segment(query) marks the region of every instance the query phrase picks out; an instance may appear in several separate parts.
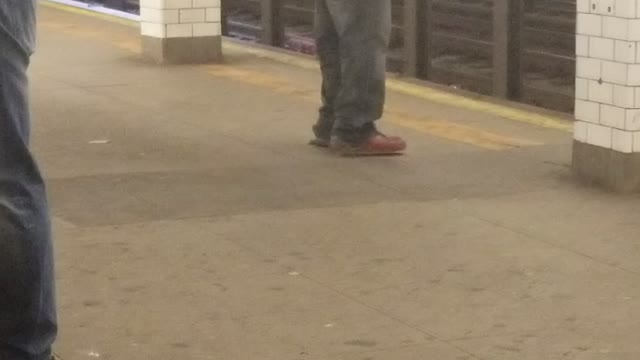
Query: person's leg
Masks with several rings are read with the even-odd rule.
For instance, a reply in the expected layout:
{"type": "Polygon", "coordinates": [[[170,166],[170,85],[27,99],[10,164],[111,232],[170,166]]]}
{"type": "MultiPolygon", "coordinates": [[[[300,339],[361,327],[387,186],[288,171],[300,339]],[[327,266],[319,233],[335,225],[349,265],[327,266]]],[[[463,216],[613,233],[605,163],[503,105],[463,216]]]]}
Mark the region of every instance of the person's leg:
{"type": "Polygon", "coordinates": [[[51,237],[48,210],[43,179],[28,147],[30,118],[28,102],[26,70],[30,59],[25,46],[16,40],[15,34],[7,33],[5,24],[0,24],[0,310],[0,360],[48,360],[51,355],[51,347],[57,331],[54,298],[54,280],[51,237]]]}
{"type": "Polygon", "coordinates": [[[341,73],[338,33],[336,31],[332,17],[327,6],[326,0],[316,0],[315,30],[317,50],[322,72],[322,105],[320,109],[319,119],[313,128],[316,138],[311,143],[315,145],[328,146],[335,119],[335,102],[340,86],[340,71],[341,73]]]}
{"type": "Polygon", "coordinates": [[[340,40],[341,77],[340,90],[336,101],[335,110],[336,121],[335,130],[338,136],[348,142],[361,142],[375,130],[374,122],[382,117],[385,99],[385,86],[386,54],[391,32],[391,0],[327,0],[340,40]]]}

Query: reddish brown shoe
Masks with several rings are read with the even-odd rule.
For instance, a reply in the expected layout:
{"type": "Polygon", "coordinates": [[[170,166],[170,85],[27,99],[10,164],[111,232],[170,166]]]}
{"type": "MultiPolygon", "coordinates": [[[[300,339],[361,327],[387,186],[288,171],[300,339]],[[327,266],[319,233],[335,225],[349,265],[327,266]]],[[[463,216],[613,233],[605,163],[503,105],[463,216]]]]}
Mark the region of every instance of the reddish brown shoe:
{"type": "Polygon", "coordinates": [[[332,150],[342,156],[379,156],[400,154],[407,149],[407,144],[402,138],[394,136],[385,136],[384,134],[377,132],[373,132],[364,142],[357,144],[353,144],[345,141],[336,136],[332,137],[330,147],[332,150]]]}

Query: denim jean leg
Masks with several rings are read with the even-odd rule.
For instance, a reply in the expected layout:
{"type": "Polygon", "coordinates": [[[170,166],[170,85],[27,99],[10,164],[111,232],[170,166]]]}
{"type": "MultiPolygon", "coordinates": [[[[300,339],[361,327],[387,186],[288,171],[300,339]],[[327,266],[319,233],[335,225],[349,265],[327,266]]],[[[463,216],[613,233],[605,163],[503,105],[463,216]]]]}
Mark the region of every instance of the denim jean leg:
{"type": "Polygon", "coordinates": [[[55,308],[53,256],[48,208],[44,183],[37,166],[29,149],[29,126],[30,119],[27,89],[28,85],[26,73],[30,54],[28,41],[21,41],[20,35],[25,35],[15,24],[24,27],[29,24],[34,25],[30,17],[19,18],[29,10],[23,7],[29,0],[9,1],[0,5],[0,360],[48,360],[57,329],[55,308]],[[6,21],[9,15],[17,15],[18,20],[6,21]]]}
{"type": "Polygon", "coordinates": [[[327,6],[326,0],[316,0],[315,31],[317,50],[322,72],[322,105],[319,112],[319,117],[318,121],[314,127],[314,131],[317,137],[324,138],[328,138],[331,134],[335,119],[335,104],[340,86],[340,69],[341,71],[339,48],[339,40],[332,17],[327,6]]]}
{"type": "Polygon", "coordinates": [[[385,101],[386,54],[391,32],[391,0],[327,0],[332,17],[339,36],[339,48],[341,67],[341,78],[340,89],[336,100],[335,113],[337,134],[348,141],[357,142],[375,129],[374,122],[382,117],[385,101]]]}

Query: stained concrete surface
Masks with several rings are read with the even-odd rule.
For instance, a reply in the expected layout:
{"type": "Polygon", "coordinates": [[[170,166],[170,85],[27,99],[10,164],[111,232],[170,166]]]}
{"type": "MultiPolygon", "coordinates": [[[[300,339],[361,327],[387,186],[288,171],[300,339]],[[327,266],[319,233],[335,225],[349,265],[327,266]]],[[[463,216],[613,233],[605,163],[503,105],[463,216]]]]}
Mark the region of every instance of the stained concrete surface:
{"type": "Polygon", "coordinates": [[[384,130],[406,136],[411,148],[404,158],[341,159],[305,145],[317,108],[318,73],[227,49],[227,65],[158,67],[140,60],[137,29],[46,7],[41,8],[40,48],[32,67],[35,147],[47,175],[52,201],[56,239],[61,333],[57,349],[65,360],[103,359],[348,360],[474,360],[635,360],[640,356],[638,311],[640,294],[639,197],[608,194],[576,183],[569,174],[571,134],[527,125],[483,114],[391,93],[389,107],[411,121],[383,123],[384,130]],[[483,131],[527,144],[500,150],[483,148],[483,131]],[[472,129],[444,131],[419,125],[425,118],[472,129]]]}

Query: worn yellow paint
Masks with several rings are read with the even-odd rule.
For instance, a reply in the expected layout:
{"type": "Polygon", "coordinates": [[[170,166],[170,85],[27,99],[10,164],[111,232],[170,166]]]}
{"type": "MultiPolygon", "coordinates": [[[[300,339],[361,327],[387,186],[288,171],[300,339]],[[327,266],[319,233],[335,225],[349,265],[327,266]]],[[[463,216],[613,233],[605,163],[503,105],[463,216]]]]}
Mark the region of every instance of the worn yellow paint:
{"type": "MultiPolygon", "coordinates": [[[[503,135],[477,128],[452,122],[415,117],[390,107],[387,111],[387,119],[389,123],[423,133],[453,141],[491,150],[503,150],[526,146],[542,145],[540,143],[503,135]]],[[[404,82],[390,78],[388,87],[399,92],[432,101],[470,110],[487,113],[510,119],[545,127],[564,130],[570,128],[569,124],[563,120],[464,97],[404,82]]],[[[296,97],[303,100],[318,103],[319,95],[316,89],[301,89],[300,85],[284,78],[255,70],[235,66],[217,65],[206,65],[198,68],[211,75],[268,89],[272,92],[296,97]]],[[[136,53],[140,52],[139,41],[134,41],[129,37],[113,36],[98,30],[83,28],[81,32],[75,27],[67,24],[51,23],[43,23],[42,25],[79,37],[88,38],[110,43],[119,48],[136,53]]],[[[290,55],[285,53],[248,46],[227,40],[224,45],[228,51],[242,52],[254,56],[273,60],[308,69],[318,69],[317,63],[307,58],[290,55]]],[[[54,3],[44,2],[48,6],[70,12],[127,24],[137,26],[136,22],[54,3]]]]}
{"type": "MultiPolygon", "coordinates": [[[[506,119],[530,124],[541,127],[571,132],[572,126],[571,122],[563,118],[519,109],[508,106],[470,98],[444,91],[415,84],[392,77],[387,80],[387,88],[393,91],[437,103],[484,113],[501,117],[506,119]]],[[[225,42],[225,48],[235,51],[247,53],[257,57],[264,58],[306,69],[315,70],[319,69],[317,62],[307,57],[288,54],[281,51],[275,51],[258,47],[254,47],[235,42],[225,42]]]]}
{"type": "MultiPolygon", "coordinates": [[[[571,132],[572,126],[571,122],[564,118],[515,108],[508,106],[470,98],[456,94],[407,82],[397,78],[392,77],[387,80],[387,88],[393,91],[437,103],[498,116],[507,119],[542,127],[571,132]]],[[[225,48],[234,51],[247,53],[257,57],[273,60],[309,70],[319,70],[319,66],[316,61],[304,56],[293,55],[280,51],[276,51],[258,47],[254,47],[235,42],[229,41],[225,43],[225,48]]]]}
{"type": "Polygon", "coordinates": [[[47,21],[40,21],[39,26],[48,30],[54,30],[60,33],[82,39],[87,39],[96,42],[100,42],[132,53],[139,54],[141,53],[141,47],[139,39],[132,40],[131,37],[126,37],[111,35],[106,37],[104,31],[97,29],[90,29],[88,28],[78,31],[77,27],[72,24],[65,24],[47,21]]]}
{"type": "Polygon", "coordinates": [[[294,55],[290,54],[284,50],[273,49],[262,47],[261,45],[255,46],[245,44],[239,41],[231,40],[227,40],[224,45],[225,49],[232,51],[245,53],[259,58],[272,60],[281,63],[292,65],[296,67],[311,70],[320,70],[319,63],[308,55],[300,54],[296,54],[294,55]]]}
{"type": "Polygon", "coordinates": [[[388,83],[388,88],[398,92],[427,100],[433,102],[447,105],[471,111],[485,113],[507,119],[541,127],[565,131],[572,131],[572,126],[571,122],[563,118],[546,115],[539,113],[518,109],[512,107],[474,99],[406,82],[390,80],[388,83]]]}
{"type": "Polygon", "coordinates": [[[62,4],[48,1],[41,1],[40,4],[47,7],[56,9],[71,13],[92,17],[97,18],[111,22],[118,23],[129,26],[134,27],[139,27],[139,23],[133,20],[126,19],[111,15],[99,13],[97,12],[62,4]]]}
{"type": "Polygon", "coordinates": [[[226,78],[232,80],[259,87],[266,88],[275,93],[294,96],[309,101],[315,101],[316,97],[316,91],[311,89],[303,89],[297,84],[280,77],[266,73],[232,66],[216,65],[206,65],[201,68],[211,75],[221,78],[226,78]]]}
{"type": "Polygon", "coordinates": [[[428,118],[417,118],[405,113],[390,109],[387,116],[388,122],[398,126],[408,128],[437,137],[478,147],[491,150],[505,150],[529,146],[538,146],[544,144],[537,142],[508,136],[470,126],[448,121],[437,120],[428,118]]]}
{"type": "MultiPolygon", "coordinates": [[[[489,150],[504,150],[527,146],[543,145],[541,143],[507,136],[473,127],[452,122],[422,118],[417,118],[409,114],[390,107],[387,111],[386,121],[391,124],[452,141],[466,144],[489,150]]],[[[319,94],[316,90],[306,89],[301,89],[299,85],[282,78],[250,69],[220,65],[205,66],[207,73],[220,78],[224,78],[254,86],[266,88],[272,92],[296,97],[306,101],[318,103],[319,94]]]]}

